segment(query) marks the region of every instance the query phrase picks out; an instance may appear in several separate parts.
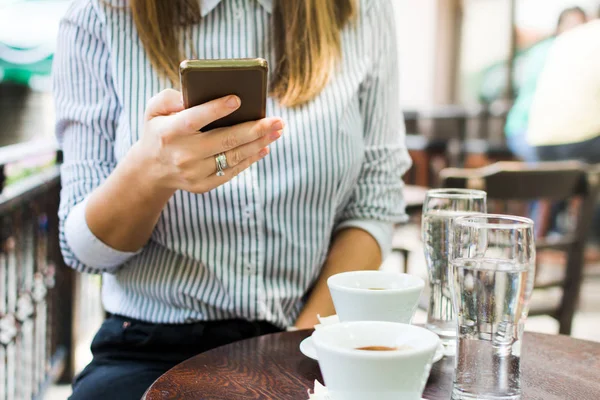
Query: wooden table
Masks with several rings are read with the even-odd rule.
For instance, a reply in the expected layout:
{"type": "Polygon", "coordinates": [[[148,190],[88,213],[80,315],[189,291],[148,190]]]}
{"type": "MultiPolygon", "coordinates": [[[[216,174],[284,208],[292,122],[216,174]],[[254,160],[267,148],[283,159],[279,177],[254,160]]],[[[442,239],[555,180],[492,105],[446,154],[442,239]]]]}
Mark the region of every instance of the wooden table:
{"type": "MultiPolygon", "coordinates": [[[[142,400],[162,400],[166,399],[191,400],[207,399],[216,400],[274,399],[281,400],[308,400],[307,390],[313,387],[314,379],[322,380],[317,362],[307,358],[299,350],[299,343],[312,331],[298,331],[269,335],[239,342],[203,353],[180,364],[163,375],[149,388],[142,400]]],[[[600,343],[577,340],[568,337],[526,333],[523,345],[522,368],[524,393],[523,400],[545,400],[596,400],[600,398],[600,343]]],[[[423,397],[432,400],[449,400],[453,375],[453,358],[446,358],[435,364],[423,397]]]]}

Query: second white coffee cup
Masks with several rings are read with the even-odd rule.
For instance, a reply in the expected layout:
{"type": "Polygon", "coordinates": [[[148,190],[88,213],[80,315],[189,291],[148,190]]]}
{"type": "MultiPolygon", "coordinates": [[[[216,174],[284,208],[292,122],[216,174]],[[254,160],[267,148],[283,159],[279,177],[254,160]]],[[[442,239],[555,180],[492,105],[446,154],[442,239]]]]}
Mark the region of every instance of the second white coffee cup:
{"type": "Polygon", "coordinates": [[[418,301],[425,284],[424,280],[414,275],[381,271],[354,271],[341,273],[331,276],[328,280],[328,285],[339,320],[343,322],[354,321],[384,321],[406,323],[410,323],[418,305],[418,301]]]}

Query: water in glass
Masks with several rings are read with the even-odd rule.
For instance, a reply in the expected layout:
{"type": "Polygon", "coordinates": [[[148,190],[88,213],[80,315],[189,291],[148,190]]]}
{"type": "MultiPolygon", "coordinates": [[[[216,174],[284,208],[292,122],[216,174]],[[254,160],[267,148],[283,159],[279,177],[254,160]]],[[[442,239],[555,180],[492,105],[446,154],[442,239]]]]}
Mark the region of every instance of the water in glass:
{"type": "Polygon", "coordinates": [[[454,347],[453,343],[456,333],[456,323],[453,310],[452,299],[448,277],[450,242],[452,233],[451,228],[452,220],[457,217],[466,215],[471,213],[461,211],[441,210],[433,210],[428,212],[423,216],[422,227],[425,256],[428,269],[429,287],[430,291],[427,323],[426,327],[440,336],[445,345],[454,347]]]}
{"type": "Polygon", "coordinates": [[[527,301],[531,294],[534,279],[533,264],[519,264],[500,259],[483,258],[481,259],[453,259],[451,276],[457,314],[458,330],[458,341],[456,363],[456,373],[452,399],[461,400],[465,399],[512,400],[521,399],[520,368],[521,342],[524,320],[527,313],[527,301]]]}

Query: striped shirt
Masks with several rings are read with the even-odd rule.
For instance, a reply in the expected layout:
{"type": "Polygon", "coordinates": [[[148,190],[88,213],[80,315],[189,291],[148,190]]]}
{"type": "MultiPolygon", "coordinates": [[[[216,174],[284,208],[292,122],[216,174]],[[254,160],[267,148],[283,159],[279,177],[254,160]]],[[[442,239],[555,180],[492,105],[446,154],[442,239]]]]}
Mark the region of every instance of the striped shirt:
{"type": "MultiPolygon", "coordinates": [[[[179,191],[168,201],[148,242],[141,251],[131,255],[110,248],[95,238],[85,223],[84,208],[87,195],[103,182],[140,136],[147,99],[171,85],[154,70],[140,42],[128,7],[112,7],[101,0],[76,0],[62,21],[54,67],[55,102],[57,117],[57,136],[64,152],[60,214],[62,251],[67,264],[82,272],[103,273],[103,303],[108,312],[157,323],[174,323],[235,318],[269,321],[281,327],[292,326],[302,307],[306,295],[315,282],[325,262],[332,236],[340,229],[353,226],[364,230],[375,238],[384,252],[390,247],[393,223],[405,220],[401,177],[411,163],[404,144],[404,126],[399,101],[396,40],[391,0],[362,0],[358,22],[347,25],[342,34],[343,59],[328,85],[318,97],[302,107],[284,108],[274,97],[267,100],[267,116],[281,116],[286,123],[286,133],[271,148],[271,154],[228,183],[202,195],[179,191]]],[[[193,49],[198,58],[230,58],[263,57],[273,64],[274,53],[270,44],[272,0],[202,0],[202,21],[181,34],[186,49],[193,49]]]]}

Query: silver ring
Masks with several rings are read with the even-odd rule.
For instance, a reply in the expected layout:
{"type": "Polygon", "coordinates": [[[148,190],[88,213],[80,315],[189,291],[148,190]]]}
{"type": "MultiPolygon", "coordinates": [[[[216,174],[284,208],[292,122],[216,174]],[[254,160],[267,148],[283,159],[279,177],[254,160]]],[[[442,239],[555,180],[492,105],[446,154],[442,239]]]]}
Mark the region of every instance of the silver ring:
{"type": "Polygon", "coordinates": [[[215,159],[217,170],[217,171],[216,175],[220,177],[225,175],[224,171],[228,166],[226,157],[227,156],[223,153],[216,155],[215,159]]]}

